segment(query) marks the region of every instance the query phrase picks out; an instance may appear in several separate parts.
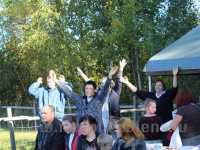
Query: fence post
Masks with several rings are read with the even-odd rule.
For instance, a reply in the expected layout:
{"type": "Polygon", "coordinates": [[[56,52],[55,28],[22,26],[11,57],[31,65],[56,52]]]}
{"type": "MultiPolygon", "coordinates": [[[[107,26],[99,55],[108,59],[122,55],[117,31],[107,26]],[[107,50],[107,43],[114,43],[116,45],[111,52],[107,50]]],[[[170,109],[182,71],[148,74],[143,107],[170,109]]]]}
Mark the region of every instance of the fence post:
{"type": "MultiPolygon", "coordinates": [[[[36,108],[36,104],[37,103],[33,102],[33,115],[36,116],[37,116],[36,108]]],[[[34,121],[35,131],[37,131],[37,120],[34,121]]]]}
{"type": "MultiPolygon", "coordinates": [[[[133,105],[135,109],[136,107],[136,96],[133,96],[133,105]]],[[[132,115],[134,121],[135,119],[136,121],[136,114],[137,116],[136,112],[137,114],[136,110],[134,113],[133,111],[133,117],[132,115]]]]}
{"type": "MultiPolygon", "coordinates": [[[[8,124],[9,122],[10,137],[10,142],[12,150],[16,150],[15,136],[14,133],[14,126],[13,121],[9,121],[8,124]]],[[[12,117],[12,109],[13,108],[9,107],[7,109],[7,115],[8,117],[12,117]]]]}

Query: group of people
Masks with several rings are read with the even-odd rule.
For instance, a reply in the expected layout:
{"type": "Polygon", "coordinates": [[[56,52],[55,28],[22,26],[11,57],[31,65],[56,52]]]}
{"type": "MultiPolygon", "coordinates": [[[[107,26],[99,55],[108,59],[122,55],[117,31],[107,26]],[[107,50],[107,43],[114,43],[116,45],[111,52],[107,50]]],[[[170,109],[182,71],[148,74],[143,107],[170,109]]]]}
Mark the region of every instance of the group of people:
{"type": "Polygon", "coordinates": [[[119,62],[119,66],[115,66],[110,69],[107,77],[103,77],[101,83],[98,88],[94,81],[87,77],[81,69],[77,68],[78,73],[84,80],[83,94],[78,94],[73,91],[71,84],[65,81],[65,77],[62,75],[57,76],[54,70],[50,70],[47,76],[47,87],[42,86],[43,81],[41,77],[29,87],[29,93],[34,96],[37,101],[37,106],[38,114],[41,119],[41,124],[38,130],[35,147],[36,150],[98,150],[146,150],[146,143],[162,142],[163,146],[168,146],[170,143],[171,136],[176,129],[181,125],[184,125],[184,130],[180,130],[180,134],[183,145],[196,145],[200,144],[200,128],[197,127],[200,122],[200,108],[197,104],[190,91],[186,90],[182,91],[178,91],[177,86],[177,78],[178,68],[173,69],[173,85],[171,89],[166,89],[163,80],[157,80],[155,84],[155,92],[142,91],[129,81],[127,77],[123,77],[123,71],[128,62],[124,59],[119,62]],[[125,84],[132,92],[136,94],[138,98],[144,100],[145,112],[144,116],[140,118],[138,125],[131,119],[120,116],[120,108],[119,101],[122,88],[122,84],[125,84]],[[65,103],[67,99],[73,100],[76,107],[76,116],[64,114],[65,103]],[[169,131],[161,132],[160,128],[162,124],[166,123],[171,120],[169,131]],[[177,112],[174,118],[172,117],[173,105],[173,100],[176,96],[176,104],[177,112]],[[111,79],[116,75],[115,82],[111,79]]]}

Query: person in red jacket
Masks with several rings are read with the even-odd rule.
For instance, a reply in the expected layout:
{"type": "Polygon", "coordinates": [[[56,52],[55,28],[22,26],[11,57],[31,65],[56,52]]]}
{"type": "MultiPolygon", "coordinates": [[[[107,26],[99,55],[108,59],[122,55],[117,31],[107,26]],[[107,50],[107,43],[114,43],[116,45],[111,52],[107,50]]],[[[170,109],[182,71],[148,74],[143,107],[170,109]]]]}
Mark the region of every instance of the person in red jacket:
{"type": "Polygon", "coordinates": [[[77,142],[79,135],[77,128],[76,122],[76,118],[74,116],[70,115],[65,115],[63,118],[62,125],[65,132],[66,133],[65,138],[65,150],[76,150],[77,144],[77,142]]]}

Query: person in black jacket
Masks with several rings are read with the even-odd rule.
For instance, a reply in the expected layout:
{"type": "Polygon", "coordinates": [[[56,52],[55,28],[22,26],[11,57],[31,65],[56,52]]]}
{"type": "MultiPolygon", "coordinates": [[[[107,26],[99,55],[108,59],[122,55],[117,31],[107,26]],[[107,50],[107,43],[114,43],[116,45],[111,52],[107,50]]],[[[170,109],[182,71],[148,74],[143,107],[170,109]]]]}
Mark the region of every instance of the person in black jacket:
{"type": "Polygon", "coordinates": [[[35,146],[35,150],[64,150],[65,148],[64,134],[62,126],[62,124],[59,120],[55,118],[55,114],[54,107],[50,105],[47,105],[43,107],[42,112],[42,123],[38,130],[38,133],[36,139],[35,146]]]}
{"type": "MultiPolygon", "coordinates": [[[[173,103],[173,99],[175,98],[177,91],[177,79],[178,67],[173,69],[173,87],[170,89],[167,90],[166,91],[164,82],[161,80],[157,80],[155,84],[155,92],[150,92],[138,90],[137,87],[130,82],[129,82],[128,78],[124,77],[121,77],[121,82],[122,82],[127,85],[132,92],[136,93],[137,97],[138,97],[143,100],[147,99],[145,98],[150,98],[155,100],[156,102],[157,108],[156,114],[158,114],[161,118],[162,122],[164,123],[172,119],[173,103]]],[[[164,133],[163,136],[163,145],[168,146],[169,144],[169,140],[167,140],[167,133],[164,133]]]]}
{"type": "Polygon", "coordinates": [[[97,143],[97,139],[96,130],[97,124],[96,119],[89,115],[87,115],[83,116],[79,121],[79,125],[80,124],[79,128],[81,135],[78,140],[77,149],[78,150],[100,150],[100,149],[97,143]]]}
{"type": "Polygon", "coordinates": [[[116,130],[115,130],[117,134],[118,138],[113,145],[113,150],[146,150],[146,145],[144,141],[144,136],[140,129],[135,125],[134,121],[128,118],[122,117],[118,122],[116,126],[116,130]]]}

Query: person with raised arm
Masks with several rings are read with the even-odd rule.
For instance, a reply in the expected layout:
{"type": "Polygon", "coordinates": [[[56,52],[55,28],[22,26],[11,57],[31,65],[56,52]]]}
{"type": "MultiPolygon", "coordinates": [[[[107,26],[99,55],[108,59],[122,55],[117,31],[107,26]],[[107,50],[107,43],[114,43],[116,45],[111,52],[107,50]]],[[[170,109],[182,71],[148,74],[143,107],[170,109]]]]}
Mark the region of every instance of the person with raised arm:
{"type": "MultiPolygon", "coordinates": [[[[63,91],[59,89],[56,85],[55,78],[56,80],[56,74],[54,70],[50,70],[47,77],[47,86],[43,86],[43,81],[42,77],[38,77],[37,81],[30,85],[29,89],[28,90],[30,94],[34,96],[37,103],[37,112],[40,117],[41,117],[41,111],[44,106],[48,105],[52,105],[55,109],[55,117],[61,121],[64,115],[65,101],[67,98],[63,91]]],[[[66,81],[66,87],[67,85],[69,89],[72,90],[72,89],[68,83],[66,81]]],[[[62,79],[59,77],[60,80],[64,80],[62,75],[62,79]]]]}
{"type": "MultiPolygon", "coordinates": [[[[146,98],[150,98],[155,100],[156,102],[156,114],[158,114],[161,118],[162,122],[164,123],[172,119],[173,104],[173,100],[175,97],[177,93],[177,79],[178,67],[177,67],[173,69],[173,84],[172,88],[168,89],[165,88],[165,85],[163,81],[161,80],[157,80],[155,84],[155,92],[151,92],[139,90],[138,89],[135,85],[130,82],[127,77],[121,77],[120,81],[129,87],[130,90],[137,95],[140,99],[145,100],[146,98]]],[[[167,138],[167,134],[169,133],[163,133],[163,144],[164,146],[168,146],[169,145],[169,141],[167,138]]]]}
{"type": "Polygon", "coordinates": [[[117,73],[118,67],[116,66],[114,67],[112,67],[110,71],[107,79],[105,84],[101,90],[97,93],[96,92],[96,84],[95,82],[90,80],[85,83],[83,88],[84,90],[84,95],[82,96],[70,90],[69,88],[65,83],[58,80],[57,79],[57,84],[64,92],[67,96],[75,101],[75,103],[77,110],[77,120],[79,121],[81,117],[85,116],[86,115],[90,115],[94,117],[96,119],[97,123],[97,130],[100,134],[101,133],[103,132],[102,119],[102,111],[101,113],[102,106],[108,93],[108,91],[111,81],[113,75],[117,73]]]}
{"type": "MultiPolygon", "coordinates": [[[[102,117],[104,129],[104,133],[107,133],[109,128],[109,121],[110,121],[112,125],[113,119],[119,119],[120,115],[120,108],[119,101],[122,87],[122,83],[120,81],[120,77],[122,77],[124,68],[126,66],[127,62],[125,59],[122,59],[119,63],[119,68],[116,80],[115,81],[111,81],[111,86],[110,84],[108,95],[107,93],[106,99],[102,107],[102,117]]],[[[77,69],[78,73],[84,80],[86,82],[91,79],[78,67],[77,69]]],[[[101,81],[101,84],[98,89],[97,92],[103,87],[107,78],[108,77],[103,77],[101,81]]]]}

